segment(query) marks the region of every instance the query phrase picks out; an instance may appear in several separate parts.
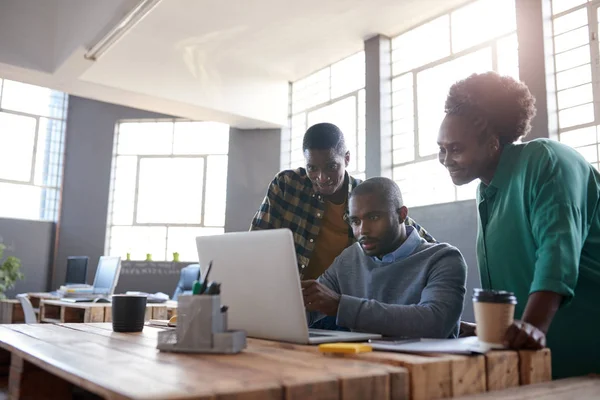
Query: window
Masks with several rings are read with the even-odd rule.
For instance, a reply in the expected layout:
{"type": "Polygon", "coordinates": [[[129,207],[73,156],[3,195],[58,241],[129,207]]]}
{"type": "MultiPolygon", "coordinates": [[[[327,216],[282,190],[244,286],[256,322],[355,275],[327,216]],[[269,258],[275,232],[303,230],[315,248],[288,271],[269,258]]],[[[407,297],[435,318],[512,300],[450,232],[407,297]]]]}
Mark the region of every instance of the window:
{"type": "Polygon", "coordinates": [[[599,137],[600,121],[598,108],[595,104],[594,99],[598,102],[600,95],[595,87],[600,80],[598,67],[590,61],[597,60],[600,55],[597,40],[590,41],[590,37],[597,36],[599,15],[598,3],[591,4],[585,0],[552,0],[556,95],[557,113],[560,141],[573,147],[598,169],[599,167],[599,137]]]}
{"type": "Polygon", "coordinates": [[[116,133],[107,235],[107,253],[125,258],[129,252],[131,259],[144,260],[149,253],[154,261],[172,260],[174,251],[178,253],[181,261],[197,261],[195,236],[220,234],[224,232],[229,136],[229,127],[221,123],[176,121],[170,120],[144,122],[125,121],[118,124],[116,133]]]}
{"type": "Polygon", "coordinates": [[[436,142],[439,126],[444,116],[444,104],[450,85],[472,74],[494,70],[501,74],[519,78],[516,20],[514,1],[478,0],[404,33],[392,40],[392,104],[393,126],[392,145],[393,178],[400,186],[406,203],[410,206],[419,206],[474,198],[477,182],[457,187],[453,185],[447,172],[437,160],[438,147],[436,142]]]}
{"type": "Polygon", "coordinates": [[[302,142],[304,134],[307,128],[317,123],[329,122],[338,126],[344,134],[347,146],[351,154],[348,172],[355,177],[364,179],[365,165],[365,148],[366,144],[365,133],[365,59],[364,52],[359,52],[292,84],[291,112],[290,121],[290,133],[289,138],[284,138],[282,145],[282,169],[294,168],[304,165],[304,157],[302,151],[302,142]]]}
{"type": "Polygon", "coordinates": [[[68,96],[64,93],[45,88],[0,78],[0,217],[4,217],[37,220],[57,221],[62,177],[63,158],[68,96]]]}

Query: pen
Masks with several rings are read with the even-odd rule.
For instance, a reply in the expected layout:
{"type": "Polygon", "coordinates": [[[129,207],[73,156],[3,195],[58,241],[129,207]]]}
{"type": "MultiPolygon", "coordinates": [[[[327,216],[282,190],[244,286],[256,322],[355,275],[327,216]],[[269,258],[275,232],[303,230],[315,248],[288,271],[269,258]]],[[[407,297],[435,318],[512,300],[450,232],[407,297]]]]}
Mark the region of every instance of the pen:
{"type": "Polygon", "coordinates": [[[205,291],[207,287],[208,283],[208,279],[212,266],[213,261],[212,260],[209,262],[209,266],[206,274],[202,283],[202,285],[200,289],[200,293],[198,294],[203,294],[205,291]]]}
{"type": "Polygon", "coordinates": [[[201,270],[199,267],[198,272],[198,276],[196,280],[194,282],[192,288],[192,294],[195,295],[201,294],[201,287],[200,280],[201,274],[201,270]]]}

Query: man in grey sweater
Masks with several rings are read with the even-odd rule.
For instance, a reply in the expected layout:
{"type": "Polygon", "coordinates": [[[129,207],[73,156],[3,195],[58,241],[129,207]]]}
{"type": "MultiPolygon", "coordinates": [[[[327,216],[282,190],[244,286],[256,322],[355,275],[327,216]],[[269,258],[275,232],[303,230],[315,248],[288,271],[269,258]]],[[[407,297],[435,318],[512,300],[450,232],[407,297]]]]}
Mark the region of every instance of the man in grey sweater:
{"type": "Polygon", "coordinates": [[[459,250],[445,243],[428,243],[411,227],[404,224],[409,211],[403,204],[400,190],[395,182],[386,178],[378,177],[366,180],[355,188],[350,195],[348,220],[358,241],[343,251],[317,280],[302,281],[303,294],[309,324],[327,316],[336,316],[338,325],[354,331],[377,333],[386,336],[424,338],[442,338],[457,337],[465,292],[466,264],[459,250]]]}

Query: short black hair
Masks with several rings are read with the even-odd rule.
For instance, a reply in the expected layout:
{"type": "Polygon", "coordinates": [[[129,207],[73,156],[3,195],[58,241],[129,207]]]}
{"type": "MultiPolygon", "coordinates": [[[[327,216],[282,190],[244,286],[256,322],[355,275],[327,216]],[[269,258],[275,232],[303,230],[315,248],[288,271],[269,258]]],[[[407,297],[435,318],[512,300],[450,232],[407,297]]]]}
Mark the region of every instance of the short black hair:
{"type": "Polygon", "coordinates": [[[303,151],[314,149],[323,150],[334,150],[341,155],[345,155],[346,151],[347,151],[344,136],[341,130],[335,125],[331,123],[317,123],[319,124],[312,125],[306,132],[303,139],[303,151]]]}
{"type": "Polygon", "coordinates": [[[473,118],[483,118],[488,122],[498,137],[501,145],[512,143],[527,135],[531,129],[531,121],[536,114],[535,99],[525,84],[509,76],[502,76],[495,72],[488,72],[480,74],[473,74],[451,86],[445,104],[445,113],[451,115],[458,115],[473,118]]]}
{"type": "Polygon", "coordinates": [[[372,194],[376,194],[389,205],[393,206],[394,210],[399,209],[404,206],[402,195],[399,187],[396,182],[391,179],[383,177],[374,177],[364,181],[354,188],[350,194],[350,198],[359,195],[372,194]]]}

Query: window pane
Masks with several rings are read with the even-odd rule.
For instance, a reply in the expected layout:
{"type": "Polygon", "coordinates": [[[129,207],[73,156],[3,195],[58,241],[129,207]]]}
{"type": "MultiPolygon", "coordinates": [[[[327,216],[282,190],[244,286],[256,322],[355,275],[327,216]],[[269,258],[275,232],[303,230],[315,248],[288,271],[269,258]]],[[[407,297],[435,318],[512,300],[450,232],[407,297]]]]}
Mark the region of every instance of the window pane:
{"type": "Polygon", "coordinates": [[[392,161],[394,165],[409,162],[414,160],[414,132],[406,132],[406,133],[394,135],[392,139],[393,143],[393,148],[392,161]]]}
{"type": "Polygon", "coordinates": [[[572,147],[579,147],[591,144],[597,143],[597,135],[595,126],[590,126],[592,127],[588,127],[560,133],[560,141],[563,143],[572,147]]]}
{"type": "Polygon", "coordinates": [[[587,161],[591,163],[594,163],[599,161],[598,156],[598,147],[595,143],[595,145],[583,147],[576,148],[575,150],[579,152],[586,160],[587,161]]]}
{"type": "Polygon", "coordinates": [[[557,93],[558,101],[558,108],[563,109],[579,105],[593,102],[593,98],[592,83],[570,89],[565,90],[557,93]]]}
{"type": "Polygon", "coordinates": [[[227,154],[229,143],[229,126],[225,124],[212,122],[175,122],[174,129],[173,153],[185,155],[192,154],[227,154]]]}
{"type": "Polygon", "coordinates": [[[554,47],[556,53],[560,53],[589,43],[589,31],[587,26],[568,32],[554,37],[554,47]]]}
{"type": "Polygon", "coordinates": [[[331,97],[336,98],[355,91],[365,86],[365,55],[364,50],[336,63],[331,65],[331,97]]]}
{"type": "Polygon", "coordinates": [[[138,186],[137,223],[166,223],[201,224],[202,202],[202,185],[204,170],[204,163],[202,158],[142,158],[140,162],[140,166],[138,186]]]}
{"type": "Polygon", "coordinates": [[[228,156],[210,156],[207,158],[206,189],[204,223],[205,226],[224,226],[225,222],[227,184],[228,156]]]}
{"type": "Polygon", "coordinates": [[[559,112],[559,127],[564,128],[587,123],[594,121],[594,108],[592,103],[560,111],[559,112]]]}
{"type": "Polygon", "coordinates": [[[31,177],[36,125],[36,119],[34,118],[0,112],[0,141],[1,145],[0,156],[0,178],[4,179],[29,182],[31,177]]]}
{"type": "Polygon", "coordinates": [[[553,23],[553,31],[554,35],[558,35],[577,28],[588,25],[587,8],[583,8],[576,11],[555,19],[553,23]]]}
{"type": "Polygon", "coordinates": [[[515,5],[514,0],[480,0],[456,10],[451,14],[452,36],[453,51],[457,52],[499,36],[516,30],[516,22],[515,5]]]}
{"type": "Polygon", "coordinates": [[[307,128],[306,125],[306,113],[301,113],[296,115],[292,116],[291,121],[291,130],[292,128],[291,134],[292,138],[303,138],[305,132],[307,128]]]}
{"type": "Polygon", "coordinates": [[[119,125],[117,153],[121,155],[155,155],[172,154],[173,140],[173,122],[124,122],[119,125]]]}
{"type": "Polygon", "coordinates": [[[558,72],[579,66],[590,63],[590,45],[586,45],[581,47],[562,53],[556,55],[555,58],[556,72],[558,72]]]}
{"type": "Polygon", "coordinates": [[[348,171],[355,171],[357,168],[357,122],[356,97],[351,96],[331,104],[308,113],[308,126],[323,122],[329,122],[338,126],[344,135],[347,147],[350,152],[350,162],[348,166],[348,171]]]}
{"type": "Polygon", "coordinates": [[[134,208],[135,200],[135,192],[137,173],[137,168],[138,158],[134,156],[117,156],[115,162],[115,175],[113,183],[112,208],[112,219],[111,223],[117,225],[129,225],[133,223],[134,208]]]}
{"type": "Polygon", "coordinates": [[[329,66],[311,75],[292,84],[292,112],[296,113],[307,109],[330,100],[330,77],[331,71],[329,66]]]}
{"type": "Polygon", "coordinates": [[[479,73],[488,71],[492,69],[490,48],[483,49],[421,72],[417,76],[417,89],[418,113],[420,117],[418,121],[419,137],[419,155],[424,156],[437,153],[438,148],[436,140],[440,124],[444,117],[444,105],[449,88],[458,80],[466,78],[473,73],[479,73]]]}
{"type": "Polygon", "coordinates": [[[455,201],[455,189],[447,170],[436,160],[431,160],[394,168],[393,173],[393,178],[398,184],[403,195],[405,204],[409,207],[421,206],[425,205],[455,201]]]}
{"type": "Polygon", "coordinates": [[[358,104],[358,144],[357,142],[358,154],[354,155],[357,159],[358,163],[357,171],[365,171],[366,157],[366,106],[365,89],[363,89],[358,92],[357,106],[358,104]]]}
{"type": "Polygon", "coordinates": [[[449,20],[449,16],[445,15],[432,21],[420,26],[397,37],[392,40],[392,62],[393,74],[396,75],[401,73],[437,60],[450,55],[449,20]]]}
{"type": "Polygon", "coordinates": [[[125,257],[130,252],[132,260],[145,260],[148,253],[151,254],[153,261],[166,261],[166,227],[131,227],[113,226],[111,229],[109,243],[109,255],[125,257]]]}
{"type": "Polygon", "coordinates": [[[58,118],[64,119],[66,116],[66,94],[46,88],[9,80],[4,80],[1,103],[1,107],[5,109],[47,117],[58,118]]]}
{"type": "Polygon", "coordinates": [[[519,72],[518,45],[517,36],[518,35],[514,34],[497,41],[497,72],[502,75],[508,75],[520,81],[519,72]]]}
{"type": "Polygon", "coordinates": [[[65,121],[45,118],[40,118],[38,125],[38,132],[35,167],[34,184],[55,187],[60,187],[62,180],[62,173],[64,145],[65,125],[65,121]]]}
{"type": "Polygon", "coordinates": [[[167,252],[167,259],[169,260],[173,259],[173,253],[178,251],[180,261],[185,262],[198,262],[198,255],[196,243],[196,237],[201,236],[217,235],[225,233],[223,228],[192,228],[168,227],[167,252]]]}
{"type": "Polygon", "coordinates": [[[477,179],[470,183],[459,186],[455,186],[456,190],[456,200],[459,201],[464,200],[475,199],[476,197],[477,188],[481,180],[477,179]]]}
{"type": "Polygon", "coordinates": [[[5,183],[0,182],[0,211],[0,216],[3,217],[33,220],[40,219],[41,199],[42,188],[30,185],[5,183]]]}
{"type": "Polygon", "coordinates": [[[560,12],[566,11],[579,5],[583,4],[588,0],[552,0],[552,13],[555,14],[562,13],[560,12]]]}
{"type": "Polygon", "coordinates": [[[591,82],[591,68],[589,64],[583,66],[564,71],[556,74],[557,90],[569,88],[591,82]]]}

